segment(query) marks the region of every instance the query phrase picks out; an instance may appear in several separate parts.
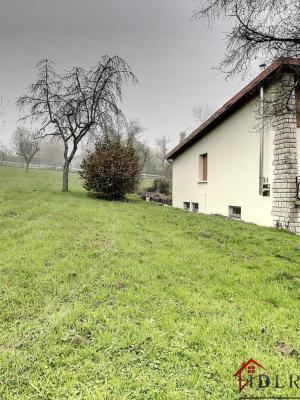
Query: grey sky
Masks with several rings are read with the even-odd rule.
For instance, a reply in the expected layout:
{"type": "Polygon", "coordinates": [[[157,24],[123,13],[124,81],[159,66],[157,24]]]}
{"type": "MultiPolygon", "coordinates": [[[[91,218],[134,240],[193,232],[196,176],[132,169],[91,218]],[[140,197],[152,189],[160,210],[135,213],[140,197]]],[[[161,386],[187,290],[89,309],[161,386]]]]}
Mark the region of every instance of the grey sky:
{"type": "Polygon", "coordinates": [[[15,128],[18,114],[14,104],[16,97],[23,93],[36,76],[32,66],[40,59],[47,57],[56,62],[59,69],[69,68],[74,65],[88,66],[96,62],[99,56],[106,54],[118,54],[127,60],[139,79],[140,85],[126,88],[123,109],[127,117],[140,119],[146,129],[144,136],[151,144],[162,132],[171,139],[171,145],[176,145],[180,131],[185,130],[189,131],[193,125],[192,110],[193,106],[207,103],[214,109],[220,106],[245,83],[237,81],[224,82],[224,76],[211,68],[218,64],[224,50],[223,33],[227,28],[219,22],[212,30],[198,22],[191,22],[191,16],[196,4],[193,0],[25,0],[0,0],[0,45],[1,53],[0,96],[10,103],[3,117],[5,122],[0,133],[0,141],[8,142],[10,136],[15,128]]]}

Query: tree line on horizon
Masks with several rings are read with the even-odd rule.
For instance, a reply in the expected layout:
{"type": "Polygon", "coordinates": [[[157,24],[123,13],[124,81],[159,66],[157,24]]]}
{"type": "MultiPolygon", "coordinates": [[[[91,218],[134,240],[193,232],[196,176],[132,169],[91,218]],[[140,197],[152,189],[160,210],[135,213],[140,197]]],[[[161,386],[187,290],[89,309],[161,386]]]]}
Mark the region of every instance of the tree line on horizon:
{"type": "MultiPolygon", "coordinates": [[[[26,170],[28,171],[29,164],[44,165],[56,168],[62,168],[64,163],[63,150],[63,143],[58,139],[54,140],[48,139],[41,140],[35,138],[35,131],[24,127],[18,127],[13,134],[9,146],[0,143],[0,164],[4,164],[8,162],[17,162],[24,163],[26,170]]],[[[141,136],[143,129],[139,120],[130,120],[126,129],[118,133],[123,137],[134,135],[134,144],[139,160],[141,173],[161,176],[166,165],[165,156],[168,149],[169,140],[164,134],[156,139],[154,145],[150,146],[141,136]]],[[[79,169],[84,158],[95,149],[96,141],[82,143],[77,154],[70,165],[75,169],[79,169]]],[[[106,131],[115,136],[113,129],[106,131]]],[[[97,137],[99,138],[103,137],[103,133],[97,137]]]]}

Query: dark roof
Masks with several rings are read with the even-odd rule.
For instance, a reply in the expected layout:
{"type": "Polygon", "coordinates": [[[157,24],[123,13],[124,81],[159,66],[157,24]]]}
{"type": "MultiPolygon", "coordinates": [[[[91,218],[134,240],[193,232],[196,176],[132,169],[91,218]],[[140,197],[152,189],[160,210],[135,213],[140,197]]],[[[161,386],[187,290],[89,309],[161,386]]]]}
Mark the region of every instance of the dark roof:
{"type": "Polygon", "coordinates": [[[266,68],[254,79],[240,91],[228,101],[209,118],[175,147],[167,154],[166,158],[169,160],[173,159],[194,143],[235,110],[252,96],[257,93],[261,84],[267,82],[274,77],[276,71],[280,70],[284,67],[300,66],[300,59],[286,58],[283,57],[278,59],[266,68]]]}

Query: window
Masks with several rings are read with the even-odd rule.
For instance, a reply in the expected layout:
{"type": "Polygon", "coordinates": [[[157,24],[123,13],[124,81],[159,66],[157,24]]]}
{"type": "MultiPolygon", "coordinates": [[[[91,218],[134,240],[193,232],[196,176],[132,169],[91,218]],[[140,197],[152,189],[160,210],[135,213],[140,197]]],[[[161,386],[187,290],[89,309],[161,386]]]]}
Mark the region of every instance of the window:
{"type": "Polygon", "coordinates": [[[192,212],[198,212],[199,208],[199,207],[198,203],[192,203],[192,212]]]}
{"type": "Polygon", "coordinates": [[[229,206],[229,218],[238,219],[242,218],[241,217],[241,207],[237,206],[229,206]]]}
{"type": "Polygon", "coordinates": [[[199,164],[199,176],[200,182],[207,182],[208,170],[208,160],[207,153],[205,154],[200,155],[199,164]]]}
{"type": "Polygon", "coordinates": [[[190,209],[190,202],[183,202],[183,209],[189,211],[190,209]]]}

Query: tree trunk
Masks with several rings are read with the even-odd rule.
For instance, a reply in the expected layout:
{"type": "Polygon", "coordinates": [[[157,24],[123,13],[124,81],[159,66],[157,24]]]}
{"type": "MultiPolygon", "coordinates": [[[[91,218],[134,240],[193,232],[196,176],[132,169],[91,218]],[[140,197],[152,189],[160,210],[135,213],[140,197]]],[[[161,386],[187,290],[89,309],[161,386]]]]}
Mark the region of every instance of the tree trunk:
{"type": "Polygon", "coordinates": [[[74,142],[73,148],[70,154],[68,155],[69,146],[67,141],[64,141],[64,160],[65,160],[63,168],[63,191],[68,191],[69,189],[69,170],[70,164],[72,161],[76,152],[77,148],[77,143],[74,142]]]}
{"type": "Polygon", "coordinates": [[[27,173],[29,169],[29,162],[26,162],[26,164],[25,169],[27,173]]]}
{"type": "Polygon", "coordinates": [[[67,160],[66,159],[63,168],[63,191],[68,191],[69,181],[69,161],[67,160]]]}

